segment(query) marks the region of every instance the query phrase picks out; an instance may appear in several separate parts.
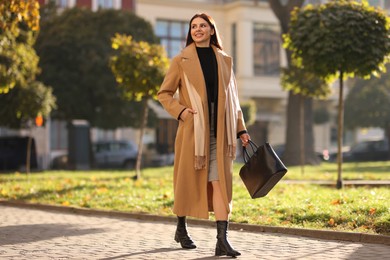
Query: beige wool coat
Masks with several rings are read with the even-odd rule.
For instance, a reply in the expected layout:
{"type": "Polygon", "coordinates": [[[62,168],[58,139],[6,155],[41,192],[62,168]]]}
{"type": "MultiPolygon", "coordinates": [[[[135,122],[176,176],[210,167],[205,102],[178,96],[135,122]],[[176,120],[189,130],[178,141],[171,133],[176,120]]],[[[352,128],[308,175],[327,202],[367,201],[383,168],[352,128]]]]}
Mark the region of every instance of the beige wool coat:
{"type": "MultiPolygon", "coordinates": [[[[179,216],[189,216],[207,219],[209,218],[209,211],[213,211],[211,183],[208,182],[208,164],[210,152],[209,119],[207,95],[206,86],[200,62],[197,53],[195,44],[192,43],[184,49],[180,54],[173,58],[169,69],[158,93],[158,98],[166,111],[179,121],[175,143],[174,174],[174,203],[173,212],[179,216]],[[187,76],[188,80],[195,88],[201,98],[204,112],[204,119],[206,127],[205,132],[206,139],[205,143],[206,149],[206,165],[205,169],[195,170],[194,163],[195,152],[194,133],[194,117],[199,115],[189,113],[184,121],[178,118],[183,109],[188,108],[192,108],[187,86],[184,79],[184,72],[187,76]],[[178,89],[178,96],[175,95],[178,89]]],[[[217,128],[217,166],[218,174],[223,196],[223,200],[228,213],[231,211],[232,191],[233,158],[229,157],[227,153],[227,139],[225,117],[225,108],[227,88],[232,72],[232,59],[219,49],[212,45],[216,58],[218,66],[218,105],[217,128]]],[[[240,108],[238,114],[237,129],[237,133],[246,130],[244,121],[240,108]]]]}

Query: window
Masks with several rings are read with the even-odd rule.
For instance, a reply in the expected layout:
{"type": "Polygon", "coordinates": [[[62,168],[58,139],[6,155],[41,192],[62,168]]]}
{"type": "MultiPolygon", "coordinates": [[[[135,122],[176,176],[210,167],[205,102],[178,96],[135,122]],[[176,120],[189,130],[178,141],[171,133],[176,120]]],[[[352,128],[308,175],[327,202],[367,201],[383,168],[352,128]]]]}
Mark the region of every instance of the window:
{"type": "Polygon", "coordinates": [[[68,6],[68,0],[57,0],[57,3],[58,7],[63,8],[69,7],[68,6]]]}
{"type": "Polygon", "coordinates": [[[156,35],[160,38],[162,44],[165,48],[167,52],[169,58],[171,58],[179,53],[184,46],[185,46],[187,33],[188,31],[188,27],[187,22],[181,21],[157,20],[155,31],[156,35]]]}
{"type": "Polygon", "coordinates": [[[114,8],[114,7],[113,1],[115,0],[98,0],[98,4],[97,2],[98,8],[102,8],[107,9],[114,8]]]}
{"type": "Polygon", "coordinates": [[[254,26],[254,51],[254,73],[256,76],[265,75],[278,75],[280,68],[280,37],[279,28],[276,24],[275,26],[272,25],[256,23],[254,26]]]}

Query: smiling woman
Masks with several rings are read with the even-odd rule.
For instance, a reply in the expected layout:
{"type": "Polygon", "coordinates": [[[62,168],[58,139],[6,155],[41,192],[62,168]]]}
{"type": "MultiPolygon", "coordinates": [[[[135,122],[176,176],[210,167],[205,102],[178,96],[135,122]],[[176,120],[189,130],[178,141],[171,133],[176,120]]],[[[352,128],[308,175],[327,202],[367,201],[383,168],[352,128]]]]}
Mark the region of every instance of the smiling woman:
{"type": "Polygon", "coordinates": [[[174,175],[174,200],[173,211],[178,217],[178,222],[175,239],[183,248],[192,249],[197,247],[188,234],[186,226],[186,216],[209,219],[209,211],[214,212],[217,226],[217,241],[215,255],[239,256],[239,252],[234,250],[227,239],[228,220],[232,207],[232,168],[238,137],[246,146],[250,137],[247,132],[239,103],[236,82],[232,67],[232,59],[223,50],[215,22],[212,17],[204,13],[194,14],[190,21],[185,50],[173,58],[170,67],[158,94],[158,98],[165,109],[173,117],[179,121],[175,144],[174,175]],[[179,89],[179,99],[174,95],[179,89]]]}

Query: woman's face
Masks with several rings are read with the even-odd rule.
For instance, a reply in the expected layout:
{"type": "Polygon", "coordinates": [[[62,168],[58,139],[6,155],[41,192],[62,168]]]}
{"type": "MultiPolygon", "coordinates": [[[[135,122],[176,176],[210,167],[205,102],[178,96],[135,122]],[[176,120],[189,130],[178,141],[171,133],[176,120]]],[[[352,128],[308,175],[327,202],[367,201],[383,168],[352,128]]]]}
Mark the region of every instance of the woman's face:
{"type": "Polygon", "coordinates": [[[196,17],[191,23],[191,36],[197,47],[209,47],[211,35],[213,35],[215,32],[207,22],[207,21],[200,17],[196,17]]]}

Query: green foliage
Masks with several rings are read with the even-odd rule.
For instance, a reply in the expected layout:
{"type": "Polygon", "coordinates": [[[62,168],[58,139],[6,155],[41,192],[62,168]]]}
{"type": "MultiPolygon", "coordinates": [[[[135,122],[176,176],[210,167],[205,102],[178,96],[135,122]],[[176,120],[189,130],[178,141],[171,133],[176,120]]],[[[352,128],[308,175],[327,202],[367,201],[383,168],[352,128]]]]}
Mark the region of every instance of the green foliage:
{"type": "Polygon", "coordinates": [[[241,105],[242,112],[244,117],[246,126],[249,126],[253,124],[256,120],[257,109],[255,101],[251,100],[247,100],[249,101],[242,102],[241,105]]]}
{"type": "Polygon", "coordinates": [[[17,86],[13,88],[6,94],[0,95],[0,103],[2,104],[2,108],[0,111],[0,125],[12,128],[16,128],[27,127],[27,123],[38,115],[47,116],[54,107],[55,109],[55,98],[52,94],[52,89],[47,87],[40,82],[36,81],[33,81],[26,87],[17,86]]]}
{"type": "Polygon", "coordinates": [[[111,58],[110,64],[112,71],[114,74],[119,87],[124,91],[125,97],[131,100],[141,101],[144,98],[156,98],[157,93],[166,73],[169,63],[165,50],[161,45],[154,44],[150,44],[144,41],[136,42],[131,35],[129,36],[117,34],[112,39],[112,48],[119,51],[111,58]]]}
{"type": "Polygon", "coordinates": [[[331,93],[331,88],[329,83],[315,75],[303,69],[297,67],[292,64],[290,67],[282,71],[281,83],[284,89],[288,91],[291,91],[296,94],[300,94],[306,97],[309,97],[323,99],[328,97],[331,93]]]}
{"type": "Polygon", "coordinates": [[[35,79],[35,76],[38,72],[38,58],[32,46],[35,39],[33,32],[39,30],[39,5],[37,1],[33,0],[16,0],[12,1],[1,1],[0,6],[0,87],[0,95],[6,93],[16,85],[26,86],[27,83],[35,79]]]}
{"type": "Polygon", "coordinates": [[[325,107],[319,107],[313,111],[313,119],[315,124],[323,124],[329,121],[330,117],[330,114],[327,108],[325,107]]]}
{"type": "Polygon", "coordinates": [[[31,32],[26,32],[27,42],[20,42],[17,38],[13,37],[11,33],[6,32],[0,35],[0,95],[6,93],[16,85],[26,86],[30,81],[34,80],[36,75],[38,72],[38,61],[39,59],[35,51],[32,46],[33,37],[31,32]]]}
{"type": "Polygon", "coordinates": [[[48,10],[47,15],[41,24],[41,30],[35,46],[40,57],[40,65],[42,69],[40,80],[53,87],[53,92],[57,98],[58,109],[52,114],[55,119],[71,120],[77,118],[87,120],[91,126],[106,129],[114,129],[118,127],[135,126],[140,124],[139,114],[140,110],[136,103],[123,99],[123,91],[116,86],[115,79],[109,67],[109,59],[113,52],[111,45],[111,38],[117,33],[133,35],[134,39],[150,42],[157,42],[151,24],[133,13],[120,10],[100,10],[96,12],[85,9],[72,8],[66,10],[59,15],[55,16],[48,10]]]}
{"type": "Polygon", "coordinates": [[[390,74],[386,73],[379,78],[372,78],[368,80],[356,79],[352,81],[349,85],[351,88],[345,102],[345,119],[346,127],[351,129],[359,127],[379,127],[385,129],[390,126],[390,74]]]}
{"type": "Polygon", "coordinates": [[[293,52],[293,57],[298,67],[302,67],[321,77],[326,79],[330,76],[338,75],[339,72],[353,76],[367,77],[373,73],[378,73],[384,70],[384,64],[387,60],[390,51],[389,20],[385,12],[365,4],[344,0],[338,1],[331,1],[325,4],[316,6],[308,5],[302,9],[295,9],[292,14],[289,34],[284,35],[284,46],[293,52]]]}
{"type": "Polygon", "coordinates": [[[37,0],[14,0],[10,1],[0,1],[0,14],[1,12],[0,21],[0,32],[8,31],[16,36],[19,34],[19,30],[18,26],[20,22],[24,21],[29,28],[34,31],[39,30],[39,4],[37,0]]]}

